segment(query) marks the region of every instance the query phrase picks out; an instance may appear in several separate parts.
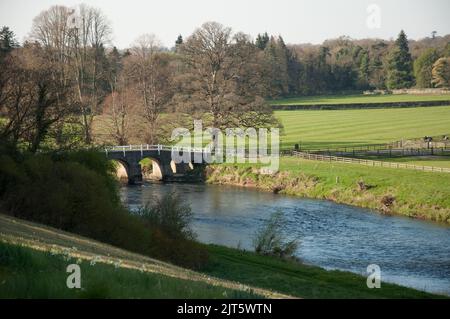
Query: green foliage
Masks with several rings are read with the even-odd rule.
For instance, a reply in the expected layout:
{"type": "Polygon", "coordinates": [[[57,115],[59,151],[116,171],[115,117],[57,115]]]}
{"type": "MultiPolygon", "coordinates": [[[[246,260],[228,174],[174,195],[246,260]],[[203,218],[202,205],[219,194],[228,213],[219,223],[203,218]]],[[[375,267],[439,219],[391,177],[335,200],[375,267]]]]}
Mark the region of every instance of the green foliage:
{"type": "Polygon", "coordinates": [[[437,50],[433,48],[429,48],[418,57],[414,62],[414,72],[416,79],[416,83],[418,87],[423,88],[428,88],[432,87],[432,69],[435,62],[439,57],[437,50]]]}
{"type": "Polygon", "coordinates": [[[256,38],[255,44],[258,49],[263,50],[265,49],[270,39],[266,31],[264,34],[258,34],[256,38]]]}
{"type": "Polygon", "coordinates": [[[283,213],[278,211],[272,214],[268,220],[262,225],[254,235],[253,243],[256,254],[269,255],[282,258],[293,257],[299,244],[297,240],[287,240],[283,230],[285,223],[285,221],[283,213]]]}
{"type": "MultiPolygon", "coordinates": [[[[178,213],[184,217],[187,211],[185,207],[168,205],[172,210],[163,224],[154,224],[149,227],[147,221],[140,216],[132,215],[121,205],[117,191],[117,185],[111,172],[113,166],[98,152],[94,150],[66,153],[28,155],[23,153],[18,159],[6,154],[0,155],[0,201],[2,209],[13,216],[41,223],[85,236],[136,252],[190,267],[201,267],[207,260],[207,252],[192,240],[173,236],[175,230],[167,226],[175,227],[170,218],[178,213]]],[[[183,235],[187,234],[186,227],[182,227],[183,235]]]]}
{"type": "Polygon", "coordinates": [[[3,26],[0,31],[0,53],[7,53],[18,47],[19,45],[16,39],[14,32],[7,27],[8,26],[3,26]]]}
{"type": "Polygon", "coordinates": [[[189,204],[183,201],[177,193],[172,192],[164,195],[162,198],[154,198],[152,205],[147,204],[146,206],[141,208],[137,213],[153,227],[160,228],[172,237],[178,239],[178,238],[191,240],[195,238],[195,235],[190,227],[193,215],[189,204]]]}
{"type": "Polygon", "coordinates": [[[388,61],[388,67],[387,82],[386,84],[389,89],[399,89],[408,88],[414,85],[414,81],[412,61],[411,55],[409,51],[408,41],[406,35],[402,29],[399,35],[392,50],[391,50],[388,61]]]}

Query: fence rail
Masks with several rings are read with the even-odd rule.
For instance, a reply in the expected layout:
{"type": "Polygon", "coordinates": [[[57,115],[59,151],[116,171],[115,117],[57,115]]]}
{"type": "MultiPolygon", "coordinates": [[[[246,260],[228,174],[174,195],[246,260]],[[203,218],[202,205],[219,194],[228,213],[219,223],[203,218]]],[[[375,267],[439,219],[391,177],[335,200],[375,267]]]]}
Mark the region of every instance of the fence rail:
{"type": "Polygon", "coordinates": [[[113,146],[109,146],[105,147],[105,151],[108,152],[116,152],[137,151],[175,151],[180,150],[192,152],[204,152],[210,150],[207,148],[181,147],[173,146],[159,145],[139,144],[141,145],[135,145],[113,146]]]}
{"type": "Polygon", "coordinates": [[[365,148],[353,148],[331,149],[311,150],[305,151],[308,153],[332,156],[331,155],[344,157],[349,156],[353,157],[358,156],[383,156],[383,155],[391,157],[396,156],[413,156],[436,155],[450,155],[450,148],[446,147],[442,147],[438,148],[382,148],[378,149],[374,148],[373,149],[365,148]]]}
{"type": "Polygon", "coordinates": [[[378,167],[382,167],[402,169],[411,169],[432,172],[450,173],[450,168],[436,167],[428,166],[424,166],[409,164],[390,162],[378,161],[363,159],[343,157],[333,156],[328,156],[324,155],[293,151],[293,155],[299,157],[311,160],[325,161],[332,162],[337,162],[353,164],[359,164],[367,166],[378,167]]]}

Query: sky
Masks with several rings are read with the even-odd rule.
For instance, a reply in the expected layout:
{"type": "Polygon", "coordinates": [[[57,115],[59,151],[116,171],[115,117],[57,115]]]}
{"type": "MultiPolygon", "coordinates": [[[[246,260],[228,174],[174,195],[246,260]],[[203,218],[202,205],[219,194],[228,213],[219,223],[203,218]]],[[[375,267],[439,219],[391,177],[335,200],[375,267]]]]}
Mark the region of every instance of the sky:
{"type": "Polygon", "coordinates": [[[391,39],[396,37],[400,30],[404,29],[410,39],[418,39],[430,36],[432,31],[437,31],[438,35],[450,34],[450,0],[234,0],[103,0],[87,0],[83,1],[65,0],[0,0],[0,25],[7,25],[14,31],[19,41],[23,41],[30,32],[33,18],[42,11],[56,4],[60,5],[73,6],[84,3],[101,9],[111,22],[114,34],[112,43],[120,48],[128,48],[139,35],[146,33],[154,33],[166,46],[171,47],[179,34],[186,38],[205,21],[216,21],[232,28],[234,32],[241,31],[255,38],[258,33],[267,32],[274,35],[282,35],[286,43],[321,43],[325,40],[345,35],[355,39],[366,38],[375,38],[391,39]]]}

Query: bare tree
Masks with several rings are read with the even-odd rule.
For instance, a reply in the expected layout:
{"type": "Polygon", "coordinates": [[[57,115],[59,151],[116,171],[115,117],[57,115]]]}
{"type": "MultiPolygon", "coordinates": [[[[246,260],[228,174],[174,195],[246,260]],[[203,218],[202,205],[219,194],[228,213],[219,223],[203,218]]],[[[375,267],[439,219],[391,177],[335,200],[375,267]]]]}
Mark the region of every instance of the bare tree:
{"type": "Polygon", "coordinates": [[[92,125],[95,115],[99,113],[99,108],[101,101],[101,93],[99,87],[99,83],[104,75],[101,69],[102,59],[104,51],[104,44],[108,42],[111,34],[111,28],[106,18],[100,10],[83,5],[80,5],[78,10],[72,13],[72,21],[73,25],[70,31],[72,58],[74,69],[74,74],[79,108],[82,118],[82,125],[84,129],[85,141],[89,145],[92,141],[92,125]]]}
{"type": "Polygon", "coordinates": [[[256,48],[246,35],[239,33],[233,36],[231,29],[214,22],[207,22],[194,32],[181,47],[182,58],[188,66],[189,78],[183,86],[191,109],[201,110],[210,114],[212,118],[212,125],[217,128],[222,128],[232,125],[252,126],[257,123],[264,123],[273,118],[264,101],[259,96],[258,81],[260,74],[249,67],[256,58],[256,48]]]}
{"type": "Polygon", "coordinates": [[[135,113],[137,102],[137,98],[135,90],[131,86],[126,75],[124,71],[121,74],[112,78],[110,83],[111,93],[105,100],[104,105],[104,114],[109,116],[111,121],[109,128],[111,136],[118,145],[124,145],[128,144],[131,128],[131,118],[135,113]]]}
{"type": "Polygon", "coordinates": [[[136,89],[140,96],[143,114],[149,126],[148,135],[148,142],[152,144],[157,143],[157,136],[158,122],[162,113],[165,109],[172,95],[172,80],[173,72],[170,61],[170,56],[161,51],[161,44],[157,38],[153,35],[146,34],[137,39],[131,51],[132,55],[129,58],[128,63],[129,73],[136,85],[136,89]]]}

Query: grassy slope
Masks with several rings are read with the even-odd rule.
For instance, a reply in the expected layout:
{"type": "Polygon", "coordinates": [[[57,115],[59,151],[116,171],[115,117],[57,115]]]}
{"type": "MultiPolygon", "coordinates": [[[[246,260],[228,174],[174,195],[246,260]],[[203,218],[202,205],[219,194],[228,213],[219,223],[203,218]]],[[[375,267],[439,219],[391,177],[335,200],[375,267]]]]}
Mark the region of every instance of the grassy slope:
{"type": "Polygon", "coordinates": [[[308,298],[430,298],[434,295],[391,284],[383,283],[381,289],[368,289],[366,285],[366,278],[352,273],[337,271],[327,271],[318,267],[305,265],[290,261],[284,261],[276,258],[258,255],[220,246],[210,245],[209,249],[211,257],[210,266],[204,271],[209,274],[218,277],[235,280],[246,284],[273,289],[290,295],[308,298]]]}
{"type": "Polygon", "coordinates": [[[296,105],[319,104],[340,104],[363,103],[378,103],[401,102],[426,101],[437,101],[446,100],[450,101],[450,94],[440,95],[435,94],[425,95],[413,95],[409,94],[389,95],[364,95],[351,95],[307,96],[273,100],[269,102],[274,105],[296,105]]]}
{"type": "Polygon", "coordinates": [[[345,110],[295,111],[276,111],[275,114],[284,126],[284,134],[281,138],[282,147],[292,147],[296,143],[300,143],[303,148],[318,148],[337,147],[386,143],[402,139],[415,138],[427,135],[432,136],[450,133],[450,106],[442,107],[391,109],[345,110]]]}
{"type": "Polygon", "coordinates": [[[281,157],[280,172],[276,176],[260,175],[251,166],[255,164],[240,164],[238,170],[233,166],[224,165],[211,167],[212,172],[209,173],[209,182],[252,186],[271,191],[281,186],[281,193],[284,193],[306,197],[328,199],[342,203],[379,210],[383,208],[381,200],[386,195],[391,195],[395,197],[395,203],[390,212],[412,217],[446,222],[450,223],[450,177],[448,173],[432,173],[403,169],[396,169],[373,167],[368,167],[361,165],[312,161],[291,157],[281,157]],[[364,191],[358,190],[356,183],[361,180],[373,187],[364,191]]]}
{"type": "Polygon", "coordinates": [[[258,297],[252,294],[209,285],[205,283],[179,279],[151,273],[143,273],[137,270],[126,269],[98,263],[91,265],[86,261],[79,261],[81,272],[81,289],[68,289],[66,285],[67,274],[66,269],[68,264],[76,263],[75,259],[68,260],[59,255],[53,255],[47,252],[41,252],[23,247],[0,243],[0,298],[243,298],[258,297]]]}
{"type": "MultiPolygon", "coordinates": [[[[68,289],[65,284],[68,274],[65,270],[68,264],[75,263],[75,259],[66,259],[61,256],[0,242],[0,298],[184,298],[254,298],[258,296],[249,292],[238,291],[210,285],[205,283],[178,279],[152,273],[143,273],[137,270],[126,269],[98,263],[91,265],[86,261],[78,261],[81,268],[81,289],[68,289]]],[[[318,267],[304,265],[291,261],[287,261],[214,245],[209,245],[208,249],[211,256],[211,260],[204,272],[212,276],[240,282],[245,285],[256,286],[285,293],[287,295],[309,298],[434,298],[439,296],[391,284],[383,283],[381,289],[367,289],[365,277],[341,271],[327,271],[318,267]]]]}

